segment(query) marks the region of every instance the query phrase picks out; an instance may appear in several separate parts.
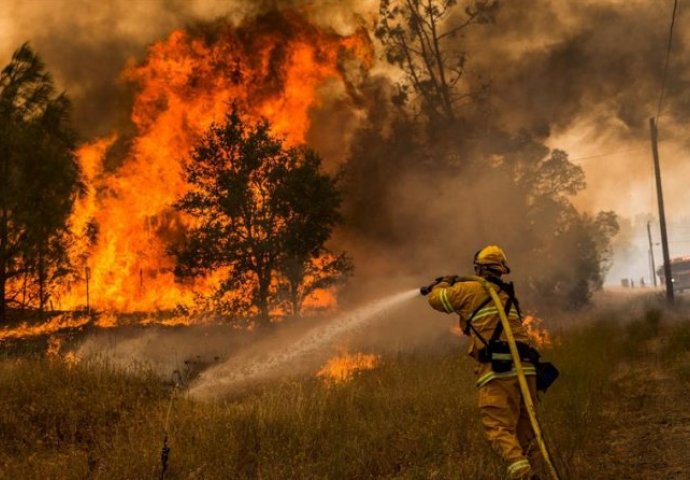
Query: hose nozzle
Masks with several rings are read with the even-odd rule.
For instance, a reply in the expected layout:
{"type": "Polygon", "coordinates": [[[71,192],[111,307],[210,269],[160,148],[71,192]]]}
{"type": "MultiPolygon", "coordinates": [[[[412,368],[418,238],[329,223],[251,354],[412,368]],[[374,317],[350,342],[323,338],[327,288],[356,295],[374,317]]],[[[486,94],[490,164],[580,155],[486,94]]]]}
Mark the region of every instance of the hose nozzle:
{"type": "Polygon", "coordinates": [[[429,294],[433,288],[433,287],[435,284],[434,282],[434,284],[423,286],[420,289],[420,294],[423,296],[425,296],[429,294]]]}
{"type": "Polygon", "coordinates": [[[420,293],[422,296],[426,296],[432,291],[433,287],[444,280],[444,277],[438,277],[431,283],[429,285],[423,286],[420,289],[420,293]]]}

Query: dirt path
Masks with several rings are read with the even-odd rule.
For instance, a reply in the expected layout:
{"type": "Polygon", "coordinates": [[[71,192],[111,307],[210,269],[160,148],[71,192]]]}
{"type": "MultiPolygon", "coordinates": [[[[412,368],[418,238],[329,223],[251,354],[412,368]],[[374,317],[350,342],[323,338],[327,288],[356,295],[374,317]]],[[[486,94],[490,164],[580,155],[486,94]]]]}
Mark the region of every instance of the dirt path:
{"type": "Polygon", "coordinates": [[[602,438],[603,454],[599,460],[601,476],[595,477],[602,479],[690,479],[690,389],[686,381],[681,381],[659,361],[657,353],[659,349],[657,344],[652,344],[636,361],[622,365],[612,380],[612,393],[604,400],[604,413],[610,419],[612,427],[602,438]]]}

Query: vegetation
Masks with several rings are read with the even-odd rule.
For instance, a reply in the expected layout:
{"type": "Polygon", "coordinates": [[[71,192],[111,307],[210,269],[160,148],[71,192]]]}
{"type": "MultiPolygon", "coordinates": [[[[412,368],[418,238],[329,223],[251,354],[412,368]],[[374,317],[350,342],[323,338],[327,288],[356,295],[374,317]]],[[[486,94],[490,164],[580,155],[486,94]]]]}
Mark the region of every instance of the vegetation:
{"type": "Polygon", "coordinates": [[[214,124],[193,152],[192,160],[186,167],[187,179],[192,189],[177,202],[176,207],[197,220],[197,226],[188,231],[185,243],[176,249],[178,262],[176,272],[182,276],[194,276],[225,268],[227,273],[217,292],[216,305],[220,310],[247,316],[248,312],[257,314],[261,324],[268,324],[270,310],[277,307],[299,316],[303,300],[316,289],[331,286],[351,271],[351,264],[346,254],[334,255],[324,247],[340,217],[338,210],[341,200],[336,177],[321,172],[321,160],[315,152],[306,148],[284,148],[282,140],[271,136],[267,121],[249,126],[234,109],[227,116],[223,125],[214,124]]]}
{"type": "Polygon", "coordinates": [[[500,5],[497,1],[415,0],[381,0],[376,36],[383,42],[386,60],[401,71],[402,82],[379,89],[381,99],[369,113],[370,122],[356,134],[348,165],[350,173],[348,215],[349,225],[361,238],[402,248],[400,265],[413,263],[409,250],[417,252],[421,244],[429,245],[428,232],[434,232],[433,248],[439,251],[438,259],[423,258],[418,265],[409,267],[415,274],[432,263],[448,263],[449,252],[453,252],[451,269],[457,269],[457,251],[474,251],[487,243],[499,243],[508,253],[522,293],[554,307],[576,309],[587,304],[593,292],[600,289],[611,258],[610,240],[619,230],[614,212],[582,213],[575,208],[571,198],[586,187],[583,169],[572,162],[564,151],[547,147],[544,143],[549,136],[548,125],[528,131],[517,126],[508,128],[492,93],[502,86],[489,83],[492,71],[482,71],[472,65],[471,36],[500,22],[500,5]],[[370,213],[372,203],[385,213],[373,217],[370,213]]]}
{"type": "MultiPolygon", "coordinates": [[[[476,409],[471,360],[456,352],[437,356],[420,352],[389,357],[375,370],[363,372],[348,383],[328,385],[313,377],[284,381],[217,403],[202,403],[185,398],[184,391],[176,394],[170,416],[170,479],[281,478],[469,478],[503,478],[503,469],[484,440],[476,409]]],[[[70,363],[37,358],[0,360],[0,382],[4,386],[0,411],[13,413],[0,416],[0,461],[6,478],[155,478],[159,470],[163,432],[170,401],[170,389],[144,370],[119,371],[100,363],[70,363]]],[[[560,367],[563,375],[542,400],[540,409],[547,436],[565,478],[605,478],[608,465],[597,465],[612,420],[606,415],[625,399],[610,380],[620,366],[641,350],[636,328],[626,327],[619,312],[608,311],[558,337],[558,346],[543,353],[560,367]]],[[[661,323],[664,329],[680,328],[684,335],[672,337],[676,351],[689,351],[687,327],[661,323]]],[[[634,322],[654,327],[653,312],[634,322]]]]}
{"type": "Polygon", "coordinates": [[[487,84],[472,92],[465,79],[468,54],[458,40],[473,25],[493,22],[498,5],[496,1],[469,2],[457,21],[449,25],[448,21],[456,12],[457,0],[380,0],[379,21],[375,34],[384,45],[387,60],[405,72],[406,80],[398,85],[399,91],[395,98],[399,105],[407,104],[417,96],[423,114],[432,123],[452,121],[456,120],[461,102],[474,97],[486,90],[487,84]]]}
{"type": "Polygon", "coordinates": [[[76,194],[80,191],[79,172],[75,156],[75,136],[68,123],[69,101],[65,95],[56,93],[51,79],[39,58],[26,43],[14,53],[11,61],[0,73],[0,321],[5,321],[7,306],[18,308],[36,307],[42,312],[51,294],[51,287],[69,271],[66,249],[68,238],[67,220],[76,194]]]}

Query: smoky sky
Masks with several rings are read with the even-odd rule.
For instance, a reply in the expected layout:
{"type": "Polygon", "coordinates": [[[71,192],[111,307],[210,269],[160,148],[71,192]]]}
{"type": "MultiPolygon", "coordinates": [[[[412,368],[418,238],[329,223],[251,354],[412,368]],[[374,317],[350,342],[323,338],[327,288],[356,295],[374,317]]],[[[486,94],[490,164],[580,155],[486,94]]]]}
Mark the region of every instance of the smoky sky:
{"type": "MultiPolygon", "coordinates": [[[[672,1],[590,1],[527,0],[516,2],[501,2],[495,24],[476,26],[456,41],[469,54],[469,71],[491,81],[494,104],[507,125],[544,134],[555,128],[564,128],[584,113],[617,117],[630,132],[645,128],[647,118],[654,113],[660,85],[672,1]]],[[[103,135],[128,113],[128,88],[120,74],[127,63],[142,59],[151,43],[168,36],[173,29],[221,19],[233,23],[271,8],[293,8],[303,11],[317,23],[345,32],[361,26],[372,27],[379,2],[355,0],[342,2],[297,0],[257,1],[165,0],[93,2],[86,0],[13,0],[0,6],[0,54],[5,60],[23,41],[29,41],[45,60],[61,87],[74,99],[76,125],[85,136],[103,135]]],[[[690,94],[687,88],[689,67],[686,52],[688,15],[681,5],[677,21],[674,51],[669,74],[665,112],[680,121],[686,121],[690,111],[690,94]]],[[[457,8],[456,16],[463,16],[462,8],[457,8]]]]}
{"type": "MultiPolygon", "coordinates": [[[[474,26],[453,40],[453,47],[468,54],[468,82],[489,82],[491,114],[508,131],[526,130],[553,148],[565,148],[585,170],[589,186],[577,205],[587,210],[614,209],[627,216],[654,211],[649,186],[648,118],[656,114],[673,0],[522,0],[502,1],[494,23],[474,26]],[[612,152],[624,152],[609,156],[597,156],[612,152]]],[[[378,0],[282,0],[264,1],[242,0],[158,0],[93,2],[88,0],[5,0],[0,7],[0,59],[5,65],[14,49],[27,40],[42,57],[59,85],[73,100],[75,125],[85,141],[112,132],[126,123],[131,112],[132,87],[122,79],[121,72],[131,62],[142,61],[150,44],[165,38],[176,28],[198,29],[211,22],[237,22],[272,9],[297,9],[318,25],[345,34],[362,27],[374,31],[378,0]]],[[[690,172],[687,156],[690,140],[685,127],[690,117],[690,11],[682,2],[678,13],[661,120],[662,159],[666,170],[667,204],[672,214],[689,216],[690,194],[685,184],[690,172]]],[[[307,138],[328,158],[345,161],[352,130],[365,119],[360,108],[340,98],[330,98],[314,111],[314,125],[307,138]]],[[[385,63],[378,47],[379,59],[363,92],[378,90],[370,86],[398,80],[393,69],[385,63]]],[[[405,202],[405,189],[391,192],[397,208],[405,202]]],[[[460,2],[450,22],[462,21],[464,2],[460,2]]]]}
{"type": "MultiPolygon", "coordinates": [[[[502,111],[514,123],[528,128],[549,127],[566,127],[580,115],[593,113],[617,118],[634,134],[647,127],[647,119],[655,114],[665,57],[672,2],[559,2],[537,0],[524,2],[505,2],[499,12],[496,24],[482,29],[473,40],[473,50],[480,51],[476,61],[495,78],[494,93],[502,111]]],[[[677,20],[667,86],[666,112],[678,121],[687,121],[690,113],[687,86],[688,61],[686,56],[688,15],[684,10],[680,10],[677,20]]]]}
{"type": "MultiPolygon", "coordinates": [[[[130,112],[131,100],[131,89],[121,77],[121,72],[129,62],[137,62],[144,58],[149,45],[168,36],[173,29],[197,27],[205,22],[220,21],[234,23],[273,8],[311,8],[311,2],[297,1],[292,2],[241,0],[230,1],[212,0],[144,0],[140,1],[120,0],[101,2],[86,0],[8,0],[0,4],[0,58],[3,65],[8,62],[12,52],[27,40],[46,63],[60,89],[65,90],[73,101],[75,126],[84,139],[107,134],[127,120],[130,112]]],[[[328,22],[345,33],[357,12],[343,7],[342,2],[322,2],[313,13],[315,21],[328,22]],[[324,9],[327,15],[322,15],[319,9],[324,9]]]]}

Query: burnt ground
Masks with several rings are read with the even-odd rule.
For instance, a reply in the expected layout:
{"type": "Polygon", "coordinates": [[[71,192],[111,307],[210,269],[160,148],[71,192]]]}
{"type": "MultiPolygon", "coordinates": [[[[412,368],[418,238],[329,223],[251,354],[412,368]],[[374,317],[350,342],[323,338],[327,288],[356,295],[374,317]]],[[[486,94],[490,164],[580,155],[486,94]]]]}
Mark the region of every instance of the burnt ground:
{"type": "Polygon", "coordinates": [[[676,367],[679,362],[690,365],[690,358],[676,358],[673,362],[663,361],[660,352],[664,345],[658,338],[644,345],[635,360],[621,364],[612,379],[612,390],[603,400],[603,412],[611,427],[601,438],[600,457],[594,461],[600,474],[592,477],[598,479],[690,479],[690,382],[686,375],[680,375],[676,367]]]}

